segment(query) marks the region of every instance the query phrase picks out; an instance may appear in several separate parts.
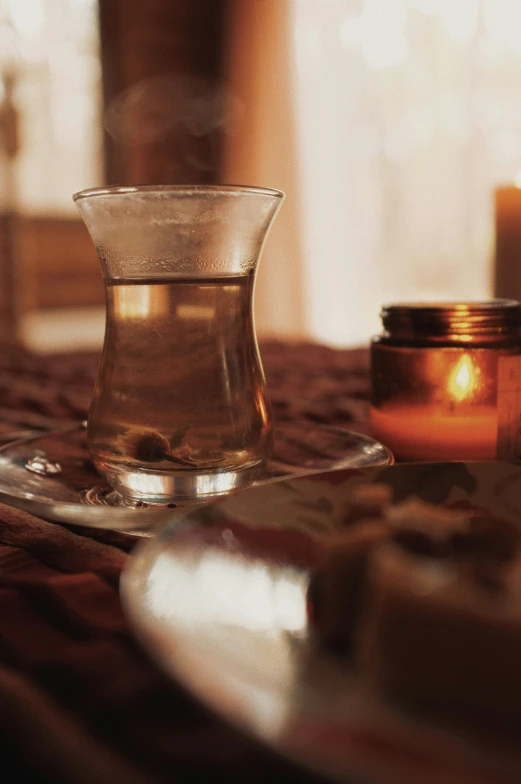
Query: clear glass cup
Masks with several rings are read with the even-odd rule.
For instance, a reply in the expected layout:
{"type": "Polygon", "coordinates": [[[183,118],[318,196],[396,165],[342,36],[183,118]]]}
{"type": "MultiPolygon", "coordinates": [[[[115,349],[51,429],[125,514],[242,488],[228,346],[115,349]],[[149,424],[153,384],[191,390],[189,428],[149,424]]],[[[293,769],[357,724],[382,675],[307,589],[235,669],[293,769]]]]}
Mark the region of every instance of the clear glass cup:
{"type": "Polygon", "coordinates": [[[227,492],[257,479],[269,459],[272,442],[272,419],[256,341],[252,310],[253,288],[259,257],[270,226],[285,195],[276,190],[228,186],[145,186],[90,189],[73,196],[97,250],[106,286],[107,311],[104,347],[89,415],[87,437],[95,467],[117,491],[127,498],[152,504],[194,502],[227,492]]]}

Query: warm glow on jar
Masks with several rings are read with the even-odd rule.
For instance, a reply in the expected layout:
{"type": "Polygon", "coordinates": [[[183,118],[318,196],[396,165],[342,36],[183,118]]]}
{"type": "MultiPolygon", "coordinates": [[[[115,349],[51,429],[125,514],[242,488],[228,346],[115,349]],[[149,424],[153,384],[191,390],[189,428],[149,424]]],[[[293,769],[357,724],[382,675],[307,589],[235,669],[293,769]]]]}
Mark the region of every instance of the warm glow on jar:
{"type": "Polygon", "coordinates": [[[371,417],[373,435],[390,449],[397,459],[420,461],[472,460],[519,459],[518,416],[520,412],[521,366],[521,311],[518,302],[498,300],[486,303],[390,306],[383,311],[385,333],[374,339],[371,348],[372,394],[371,417]]]}

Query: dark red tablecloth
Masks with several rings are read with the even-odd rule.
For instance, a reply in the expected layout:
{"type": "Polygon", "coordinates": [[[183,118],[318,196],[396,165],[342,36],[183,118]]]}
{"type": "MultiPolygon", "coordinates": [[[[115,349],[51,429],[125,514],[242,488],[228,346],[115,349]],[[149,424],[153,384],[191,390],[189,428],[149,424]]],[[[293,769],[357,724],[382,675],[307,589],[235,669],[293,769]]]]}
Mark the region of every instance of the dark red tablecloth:
{"type": "MultiPolygon", "coordinates": [[[[69,782],[91,784],[147,782],[303,782],[304,775],[290,769],[207,713],[162,675],[137,644],[123,616],[118,595],[119,574],[136,539],[117,534],[107,535],[50,523],[0,504],[0,776],[6,781],[69,782]]],[[[275,415],[280,420],[307,420],[367,432],[368,362],[367,351],[341,351],[310,344],[265,343],[261,349],[275,415]]],[[[0,353],[0,439],[8,440],[11,433],[52,427],[86,417],[98,357],[91,354],[40,357],[7,349],[0,353]]]]}

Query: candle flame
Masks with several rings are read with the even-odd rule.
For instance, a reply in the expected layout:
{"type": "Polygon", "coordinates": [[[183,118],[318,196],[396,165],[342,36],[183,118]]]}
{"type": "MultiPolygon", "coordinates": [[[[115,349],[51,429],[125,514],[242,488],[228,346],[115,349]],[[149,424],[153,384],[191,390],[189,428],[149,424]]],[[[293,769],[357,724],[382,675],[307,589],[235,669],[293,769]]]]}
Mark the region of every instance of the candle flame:
{"type": "Polygon", "coordinates": [[[518,171],[514,177],[513,182],[515,186],[516,187],[521,189],[521,170],[519,171],[518,171]]]}
{"type": "Polygon", "coordinates": [[[472,362],[469,357],[465,355],[461,359],[450,377],[448,387],[450,393],[459,403],[470,394],[475,386],[475,374],[472,362]]]}

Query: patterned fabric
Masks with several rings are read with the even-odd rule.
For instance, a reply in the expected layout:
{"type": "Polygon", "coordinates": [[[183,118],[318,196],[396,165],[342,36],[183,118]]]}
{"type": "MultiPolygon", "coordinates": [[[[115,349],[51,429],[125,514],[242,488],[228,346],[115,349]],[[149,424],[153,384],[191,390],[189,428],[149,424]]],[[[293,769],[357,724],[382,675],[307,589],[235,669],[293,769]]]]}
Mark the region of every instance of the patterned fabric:
{"type": "MultiPolygon", "coordinates": [[[[162,675],[141,649],[130,632],[120,606],[118,592],[119,574],[136,540],[121,534],[97,532],[50,523],[0,504],[0,749],[3,769],[12,771],[10,780],[81,784],[179,782],[302,782],[310,779],[270,756],[208,714],[162,675]]],[[[321,346],[268,343],[261,348],[276,416],[288,420],[304,419],[367,431],[368,372],[366,351],[342,352],[321,346]]],[[[86,417],[97,361],[94,355],[41,357],[5,350],[0,356],[0,434],[8,441],[10,432],[51,427],[86,417]]]]}

